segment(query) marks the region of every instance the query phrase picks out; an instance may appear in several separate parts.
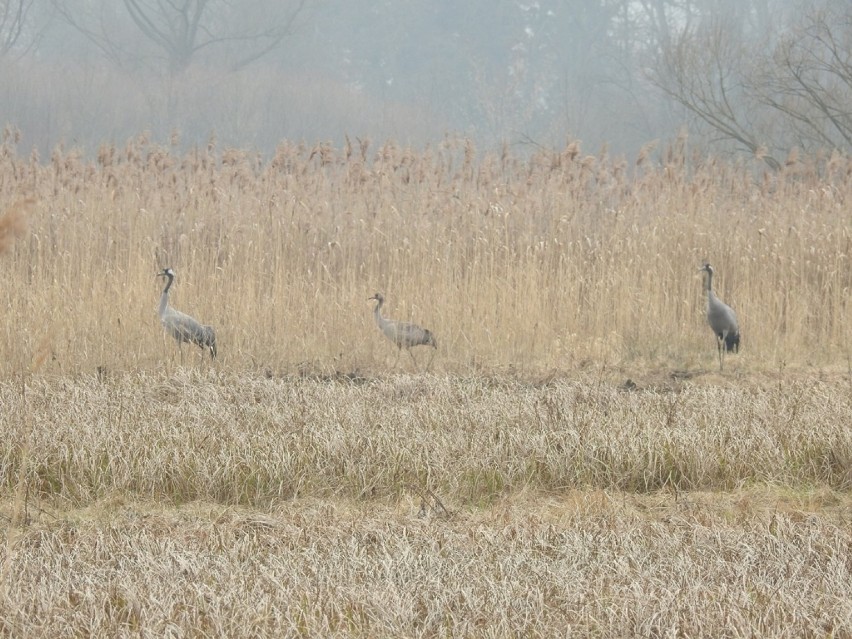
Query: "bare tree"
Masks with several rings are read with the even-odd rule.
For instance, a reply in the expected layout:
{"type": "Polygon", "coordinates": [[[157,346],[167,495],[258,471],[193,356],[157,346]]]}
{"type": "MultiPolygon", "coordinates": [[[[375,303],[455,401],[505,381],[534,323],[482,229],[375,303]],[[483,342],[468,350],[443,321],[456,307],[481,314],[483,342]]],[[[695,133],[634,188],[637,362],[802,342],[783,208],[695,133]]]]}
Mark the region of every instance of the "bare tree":
{"type": "Polygon", "coordinates": [[[208,54],[219,64],[224,63],[233,70],[241,68],[274,50],[294,29],[310,0],[260,0],[249,3],[233,2],[229,0],[123,0],[121,6],[111,2],[81,4],[74,0],[52,0],[60,14],[91,41],[112,61],[122,66],[137,64],[142,54],[121,32],[121,16],[117,14],[117,7],[123,7],[130,25],[150,46],[154,57],[165,61],[172,76],[179,74],[202,54],[208,54]]]}
{"type": "MultiPolygon", "coordinates": [[[[35,0],[0,0],[0,57],[5,56],[21,43],[28,23],[27,21],[35,0]]],[[[30,45],[36,41],[34,36],[30,41],[30,45]]]]}
{"type": "Polygon", "coordinates": [[[126,37],[121,31],[117,3],[109,2],[82,2],[78,0],[50,0],[59,15],[70,25],[96,46],[109,61],[120,67],[124,67],[129,59],[137,57],[131,53],[133,49],[133,39],[126,37]]]}
{"type": "Polygon", "coordinates": [[[772,56],[764,61],[762,72],[757,77],[757,91],[763,103],[785,116],[795,142],[801,147],[823,147],[852,149],[852,14],[825,10],[816,10],[808,13],[802,24],[784,36],[775,48],[772,56]]]}
{"type": "Polygon", "coordinates": [[[773,169],[782,166],[776,158],[796,146],[806,150],[829,147],[852,151],[852,8],[841,3],[835,8],[814,9],[795,17],[792,25],[775,33],[768,31],[759,36],[742,28],[742,23],[719,18],[681,31],[660,52],[649,74],[651,81],[668,96],[715,132],[717,138],[730,141],[760,157],[773,169]]]}
{"type": "Polygon", "coordinates": [[[670,45],[662,50],[656,67],[650,75],[650,80],[668,96],[710,127],[724,139],[732,141],[754,154],[759,154],[773,168],[779,168],[780,164],[774,157],[765,153],[759,123],[754,122],[749,114],[754,112],[748,106],[752,98],[749,62],[752,56],[737,32],[723,20],[690,31],[686,30],[672,37],[670,45]]]}

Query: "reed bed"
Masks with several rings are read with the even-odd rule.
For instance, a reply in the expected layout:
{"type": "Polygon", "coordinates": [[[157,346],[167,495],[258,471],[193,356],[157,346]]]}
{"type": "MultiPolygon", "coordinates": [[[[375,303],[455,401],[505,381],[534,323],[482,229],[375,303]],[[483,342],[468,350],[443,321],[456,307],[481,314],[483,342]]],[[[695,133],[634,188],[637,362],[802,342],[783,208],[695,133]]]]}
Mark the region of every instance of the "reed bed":
{"type": "Polygon", "coordinates": [[[669,496],[625,500],[602,493],[579,493],[528,508],[523,497],[494,510],[443,517],[417,517],[417,503],[385,504],[310,503],[297,507],[287,504],[262,514],[201,504],[163,511],[158,505],[110,503],[98,509],[33,527],[19,540],[13,586],[0,593],[0,631],[9,636],[453,637],[680,636],[703,637],[846,637],[852,627],[848,518],[813,516],[800,507],[767,510],[759,495],[744,494],[727,503],[701,496],[675,501],[669,496]]]}
{"type": "Polygon", "coordinates": [[[699,267],[706,258],[717,268],[716,291],[740,314],[743,354],[735,361],[747,370],[775,370],[787,366],[849,369],[852,359],[849,304],[852,165],[842,156],[792,160],[782,172],[770,174],[746,163],[732,164],[688,155],[685,140],[658,152],[646,151],[632,163],[600,153],[590,156],[574,141],[560,151],[540,151],[527,158],[478,153],[468,141],[451,138],[424,150],[354,143],[342,149],[284,143],[269,161],[245,151],[210,147],[183,154],[140,137],[121,148],[106,145],[92,162],[75,151],[58,148],[48,162],[18,155],[9,136],[0,155],[0,196],[10,204],[25,195],[37,199],[27,235],[14,243],[5,257],[8,293],[0,339],[4,372],[25,370],[41,344],[50,345],[46,371],[157,370],[179,360],[173,343],[164,342],[155,311],[161,285],[152,275],[168,265],[178,273],[172,304],[218,329],[223,368],[237,370],[382,371],[393,361],[394,351],[371,326],[369,295],[384,292],[387,316],[417,321],[436,332],[441,348],[432,370],[464,375],[491,370],[545,371],[628,364],[694,369],[713,366],[714,341],[703,319],[704,299],[699,267]]]}
{"type": "Polygon", "coordinates": [[[683,382],[682,387],[625,390],[605,381],[561,379],[535,385],[510,379],[466,378],[421,375],[341,381],[220,375],[184,369],[175,376],[122,375],[116,379],[32,380],[24,396],[18,384],[0,384],[3,490],[9,494],[20,479],[21,450],[29,449],[25,478],[32,495],[79,507],[118,493],[179,503],[195,500],[262,507],[275,501],[305,498],[354,499],[390,498],[425,490],[474,507],[522,490],[557,492],[584,487],[638,493],[654,491],[734,490],[747,485],[823,486],[836,490],[852,489],[852,395],[849,380],[746,384],[728,388],[712,383],[683,382]]]}
{"type": "Polygon", "coordinates": [[[215,145],[185,153],[140,137],[121,147],[103,146],[94,160],[58,147],[48,160],[20,155],[8,130],[0,149],[0,251],[6,275],[0,346],[0,634],[11,636],[758,636],[849,636],[852,632],[850,529],[852,473],[852,351],[849,313],[852,164],[841,155],[790,159],[780,173],[690,155],[685,138],[661,151],[645,150],[634,161],[583,152],[578,143],[529,155],[479,154],[468,141],[450,138],[422,151],[358,141],[341,148],[282,143],[273,159],[215,145]],[[178,272],[171,303],[216,328],[220,357],[214,361],[165,337],[155,312],[162,284],[153,275],[167,265],[178,272]],[[434,331],[441,346],[433,362],[417,372],[373,326],[368,296],[384,292],[387,316],[416,321],[434,331]],[[700,265],[708,259],[717,270],[716,292],[739,314],[744,348],[718,373],[714,339],[706,325],[700,265]]]}
{"type": "Polygon", "coordinates": [[[850,537],[852,446],[850,380],[779,375],[726,383],[718,374],[683,380],[648,379],[621,385],[599,375],[529,381],[510,378],[407,375],[367,378],[268,377],[181,368],[176,372],[31,377],[25,388],[15,381],[0,383],[0,477],[4,477],[0,514],[6,543],[1,546],[0,630],[11,636],[101,635],[322,636],[627,636],[846,636],[852,628],[850,537]]]}

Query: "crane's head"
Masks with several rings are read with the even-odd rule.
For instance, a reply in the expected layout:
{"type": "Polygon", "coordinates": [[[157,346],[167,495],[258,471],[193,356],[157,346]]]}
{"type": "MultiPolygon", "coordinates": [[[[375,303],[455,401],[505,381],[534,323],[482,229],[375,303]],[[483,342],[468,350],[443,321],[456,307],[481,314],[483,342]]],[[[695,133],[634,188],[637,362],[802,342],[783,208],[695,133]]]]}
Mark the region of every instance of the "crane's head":
{"type": "Polygon", "coordinates": [[[175,273],[171,267],[167,267],[162,271],[158,273],[157,273],[155,277],[164,277],[169,278],[171,279],[175,277],[175,273]]]}
{"type": "Polygon", "coordinates": [[[384,302],[384,298],[382,294],[377,292],[372,297],[368,298],[368,301],[376,300],[380,305],[384,302]]]}
{"type": "Polygon", "coordinates": [[[710,263],[705,263],[699,270],[703,272],[705,272],[712,276],[714,274],[714,270],[710,263]]]}

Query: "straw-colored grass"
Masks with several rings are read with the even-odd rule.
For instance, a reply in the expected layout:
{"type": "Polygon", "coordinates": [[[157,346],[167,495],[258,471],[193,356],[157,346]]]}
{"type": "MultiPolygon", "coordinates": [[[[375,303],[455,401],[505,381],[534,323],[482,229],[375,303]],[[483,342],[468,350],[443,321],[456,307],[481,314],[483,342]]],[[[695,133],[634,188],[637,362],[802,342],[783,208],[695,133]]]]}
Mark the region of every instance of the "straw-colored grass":
{"type": "Polygon", "coordinates": [[[98,368],[153,371],[177,360],[175,344],[164,342],[155,311],[162,282],[152,277],[161,267],[172,266],[177,274],[172,304],[216,328],[224,368],[288,372],[299,366],[323,371],[384,370],[395,354],[373,327],[368,296],[383,291],[388,317],[417,321],[435,332],[441,347],[432,371],[467,374],[491,370],[569,370],[582,365],[642,365],[692,369],[714,367],[715,343],[704,321],[700,264],[707,258],[717,270],[717,293],[739,313],[743,353],[730,364],[749,370],[777,370],[783,366],[849,369],[852,353],[850,313],[852,230],[852,165],[840,156],[759,178],[753,167],[684,158],[671,150],[657,166],[644,159],[638,167],[603,156],[584,156],[575,142],[560,153],[540,153],[527,160],[478,154],[466,142],[451,140],[419,153],[387,144],[377,149],[283,146],[267,164],[247,152],[206,150],[179,157],[142,139],[120,149],[102,148],[97,164],[58,150],[46,166],[8,152],[2,158],[3,194],[13,200],[26,193],[38,199],[27,236],[5,260],[8,291],[0,348],[10,355],[0,365],[7,372],[19,369],[46,334],[51,336],[51,356],[45,372],[93,372],[98,368]]]}
{"type": "Polygon", "coordinates": [[[104,146],[95,163],[59,148],[47,163],[18,155],[8,140],[0,155],[0,221],[4,291],[0,344],[0,634],[11,636],[628,636],[849,636],[852,632],[852,530],[852,336],[850,332],[852,163],[842,157],[799,159],[777,174],[687,156],[675,145],[654,164],[645,150],[635,164],[583,153],[577,143],[529,157],[479,155],[466,141],[451,139],[423,152],[358,142],[341,149],[283,144],[270,163],[242,151],[208,148],[180,157],[141,138],[120,149],[104,146]],[[166,265],[178,272],[171,304],[216,328],[220,357],[214,362],[185,345],[184,363],[155,316],[162,283],[153,276],[166,265]],[[416,321],[436,332],[440,348],[428,371],[418,371],[394,349],[373,324],[368,296],[383,291],[388,317],[416,321]],[[716,290],[740,315],[743,350],[718,371],[714,339],[703,317],[702,260],[717,268],[716,290]]]}
{"type": "Polygon", "coordinates": [[[202,503],[164,510],[159,505],[110,503],[31,528],[19,543],[13,586],[0,600],[0,629],[7,636],[440,637],[692,636],[697,637],[847,637],[851,627],[848,498],[842,502],[846,516],[813,516],[797,502],[779,509],[750,492],[725,501],[699,494],[677,501],[666,495],[625,499],[603,492],[571,493],[562,498],[542,499],[530,510],[523,495],[496,508],[444,518],[418,518],[416,503],[309,502],[297,507],[286,504],[262,514],[202,503]]]}
{"type": "Polygon", "coordinates": [[[558,380],[532,384],[506,378],[412,376],[366,379],[283,379],[182,371],[173,376],[125,375],[99,380],[95,375],[72,380],[31,380],[24,395],[17,382],[0,385],[3,477],[10,491],[19,475],[17,452],[29,439],[28,484],[32,493],[78,506],[118,493],[183,502],[200,499],[228,504],[262,505],[283,499],[392,497],[423,488],[474,506],[522,489],[555,492],[581,487],[643,492],[666,488],[678,491],[732,490],[751,483],[852,489],[852,386],[848,380],[745,383],[728,388],[709,382],[679,382],[628,390],[602,379],[558,380]],[[19,416],[29,412],[32,430],[27,433],[19,416]]]}
{"type": "Polygon", "coordinates": [[[32,380],[24,394],[15,382],[0,385],[3,475],[7,481],[20,481],[18,453],[25,445],[19,414],[31,415],[25,502],[0,510],[19,523],[5,550],[0,616],[5,634],[35,636],[197,633],[215,636],[564,636],[567,627],[581,635],[846,636],[852,627],[850,532],[852,469],[852,398],[848,380],[761,379],[725,387],[712,380],[646,381],[619,390],[609,379],[557,379],[535,384],[506,378],[410,376],[367,379],[270,378],[182,371],[173,376],[134,374],[32,380]]]}

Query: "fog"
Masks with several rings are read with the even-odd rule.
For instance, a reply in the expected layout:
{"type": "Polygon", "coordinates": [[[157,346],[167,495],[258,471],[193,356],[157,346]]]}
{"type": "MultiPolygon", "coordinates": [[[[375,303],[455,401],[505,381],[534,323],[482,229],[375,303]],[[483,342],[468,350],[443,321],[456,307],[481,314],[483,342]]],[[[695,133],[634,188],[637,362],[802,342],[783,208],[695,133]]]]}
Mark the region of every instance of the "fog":
{"type": "Polygon", "coordinates": [[[154,0],[10,0],[0,28],[0,103],[9,142],[20,152],[47,156],[59,145],[93,155],[101,144],[121,145],[140,134],[159,144],[233,146],[270,154],[282,140],[342,144],[346,137],[424,147],[450,136],[467,136],[479,149],[533,150],[540,147],[562,148],[569,140],[580,140],[585,151],[633,154],[653,140],[668,141],[687,132],[692,147],[720,153],[745,153],[779,163],[790,148],[849,150],[852,22],[847,2],[806,3],[775,0],[426,0],[186,0],[163,4],[154,0]],[[799,87],[790,69],[814,67],[813,85],[799,87]],[[806,101],[814,85],[824,92],[814,105],[806,101]]]}

